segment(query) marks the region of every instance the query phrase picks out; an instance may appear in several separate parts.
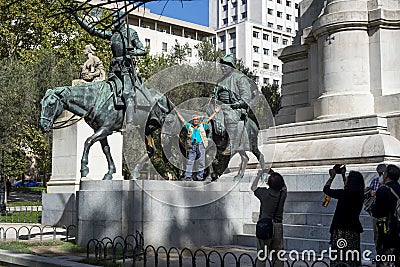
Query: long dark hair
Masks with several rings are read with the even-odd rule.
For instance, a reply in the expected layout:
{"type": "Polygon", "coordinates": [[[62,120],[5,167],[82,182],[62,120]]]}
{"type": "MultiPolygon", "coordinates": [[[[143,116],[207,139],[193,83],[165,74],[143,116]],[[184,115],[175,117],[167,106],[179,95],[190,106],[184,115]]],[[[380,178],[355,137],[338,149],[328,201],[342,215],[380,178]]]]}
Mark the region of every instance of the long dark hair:
{"type": "Polygon", "coordinates": [[[347,179],[347,183],[345,188],[351,191],[357,191],[364,192],[365,185],[364,180],[364,179],[361,173],[357,171],[350,171],[347,179]]]}
{"type": "Polygon", "coordinates": [[[275,190],[279,191],[286,187],[283,177],[279,173],[275,172],[271,173],[268,179],[268,181],[267,183],[269,187],[275,190]]]}

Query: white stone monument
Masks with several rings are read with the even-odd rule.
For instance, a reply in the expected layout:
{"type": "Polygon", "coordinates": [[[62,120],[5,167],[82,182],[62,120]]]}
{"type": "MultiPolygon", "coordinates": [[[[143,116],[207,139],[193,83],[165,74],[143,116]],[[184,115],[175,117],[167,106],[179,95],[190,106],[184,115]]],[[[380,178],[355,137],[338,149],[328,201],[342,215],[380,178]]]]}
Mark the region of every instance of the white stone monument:
{"type": "Polygon", "coordinates": [[[264,133],[265,141],[262,151],[266,154],[275,151],[272,168],[277,168],[284,174],[295,176],[288,180],[289,190],[302,190],[321,191],[322,185],[312,174],[325,173],[335,163],[347,164],[349,169],[357,170],[373,174],[378,163],[400,163],[400,137],[398,128],[400,116],[400,75],[398,45],[400,38],[400,2],[393,0],[329,0],[323,1],[305,0],[300,3],[299,31],[294,44],[280,51],[280,58],[283,62],[282,108],[276,118],[276,126],[264,133]]]}
{"type": "MultiPolygon", "coordinates": [[[[52,161],[52,175],[50,180],[47,184],[47,194],[43,194],[43,210],[42,223],[50,225],[69,225],[77,223],[76,204],[76,192],[80,190],[81,177],[80,170],[84,144],[87,138],[93,135],[94,131],[79,117],[73,117],[72,112],[64,111],[56,121],[56,125],[64,125],[68,127],[53,130],[52,161]]],[[[84,52],[88,59],[82,66],[82,73],[85,73],[84,77],[90,77],[91,80],[78,79],[71,82],[73,86],[94,81],[100,81],[105,79],[104,69],[100,60],[93,55],[95,48],[91,45],[86,45],[84,52]]],[[[108,164],[99,142],[96,142],[90,149],[88,166],[90,171],[85,180],[101,180],[108,171],[108,164]]],[[[116,169],[116,173],[112,176],[114,180],[122,180],[122,147],[123,139],[121,133],[115,133],[107,137],[116,169]]]]}

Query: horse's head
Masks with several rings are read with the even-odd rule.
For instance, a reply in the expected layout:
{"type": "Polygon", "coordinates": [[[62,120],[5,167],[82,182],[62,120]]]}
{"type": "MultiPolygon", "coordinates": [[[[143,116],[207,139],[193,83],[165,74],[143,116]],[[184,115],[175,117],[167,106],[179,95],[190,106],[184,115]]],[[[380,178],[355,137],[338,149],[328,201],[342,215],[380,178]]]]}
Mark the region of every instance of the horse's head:
{"type": "Polygon", "coordinates": [[[63,109],[63,104],[61,101],[60,97],[55,90],[49,89],[46,93],[41,102],[42,106],[40,121],[40,125],[43,132],[49,132],[51,129],[53,125],[55,119],[62,113],[63,109]]]}

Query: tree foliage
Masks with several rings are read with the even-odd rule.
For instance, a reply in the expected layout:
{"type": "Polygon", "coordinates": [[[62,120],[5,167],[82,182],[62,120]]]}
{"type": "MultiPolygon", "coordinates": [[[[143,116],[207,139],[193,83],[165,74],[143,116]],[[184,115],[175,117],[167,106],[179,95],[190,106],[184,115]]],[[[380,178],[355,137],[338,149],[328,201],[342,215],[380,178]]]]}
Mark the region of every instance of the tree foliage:
{"type": "Polygon", "coordinates": [[[13,57],[19,59],[32,63],[37,61],[42,49],[46,50],[50,49],[62,58],[67,58],[74,63],[78,63],[84,47],[86,44],[91,43],[96,47],[100,58],[109,58],[109,46],[107,42],[96,37],[92,36],[87,33],[73,20],[72,16],[64,12],[66,6],[73,5],[74,0],[62,0],[58,1],[50,0],[30,0],[24,1],[4,0],[0,2],[0,59],[13,57]]]}
{"type": "Polygon", "coordinates": [[[266,99],[271,109],[273,116],[277,115],[279,111],[281,108],[281,94],[279,88],[279,86],[269,84],[265,86],[262,86],[261,91],[264,96],[266,99]]]}
{"type": "Polygon", "coordinates": [[[21,149],[21,144],[27,145],[40,157],[38,161],[40,170],[48,172],[51,167],[50,137],[42,135],[39,129],[39,122],[41,106],[40,101],[47,89],[58,86],[71,84],[72,79],[76,76],[77,70],[68,59],[57,56],[51,51],[42,49],[38,55],[36,62],[27,62],[21,59],[9,58],[0,60],[0,112],[2,115],[2,120],[0,120],[0,134],[2,149],[5,149],[6,167],[6,175],[13,177],[18,177],[23,171],[27,164],[27,160],[21,149]]]}
{"type": "Polygon", "coordinates": [[[201,61],[205,61],[214,62],[216,61],[223,56],[223,54],[222,50],[219,49],[215,50],[214,46],[211,42],[207,41],[204,41],[194,46],[198,52],[198,59],[201,61]]]}

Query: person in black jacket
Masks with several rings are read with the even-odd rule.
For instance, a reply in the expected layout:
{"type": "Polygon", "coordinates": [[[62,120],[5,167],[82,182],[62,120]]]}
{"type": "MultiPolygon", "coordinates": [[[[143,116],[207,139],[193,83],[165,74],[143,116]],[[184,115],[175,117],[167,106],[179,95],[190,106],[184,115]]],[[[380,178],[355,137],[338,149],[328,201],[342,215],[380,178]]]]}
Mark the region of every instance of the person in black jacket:
{"type": "Polygon", "coordinates": [[[359,217],[363,206],[364,194],[364,179],[360,172],[350,171],[348,177],[345,176],[346,170],[345,166],[341,170],[341,175],[343,179],[344,189],[331,189],[331,184],[336,175],[336,171],[332,169],[329,170],[330,177],[323,188],[323,192],[327,195],[338,200],[330,229],[331,237],[331,249],[337,251],[336,255],[332,253],[332,256],[337,256],[336,259],[331,258],[331,266],[336,266],[340,263],[344,263],[350,266],[361,266],[360,238],[360,234],[363,230],[359,217]],[[358,256],[351,253],[345,253],[349,251],[358,251],[358,256]]]}
{"type": "Polygon", "coordinates": [[[377,220],[378,235],[377,246],[377,255],[396,255],[396,266],[400,266],[400,252],[399,223],[395,216],[395,211],[397,199],[391,191],[391,188],[400,197],[400,186],[398,182],[400,175],[400,169],[394,165],[388,165],[383,175],[383,185],[377,190],[375,203],[372,207],[372,214],[377,220]]]}
{"type": "Polygon", "coordinates": [[[261,170],[252,183],[251,189],[260,202],[260,210],[259,219],[267,218],[273,220],[274,233],[272,238],[264,240],[260,239],[257,239],[257,251],[267,252],[267,255],[263,255],[263,259],[259,259],[256,266],[266,266],[266,260],[268,257],[270,266],[280,267],[284,267],[284,262],[277,257],[278,251],[284,251],[283,232],[283,227],[282,223],[284,206],[287,195],[287,189],[283,177],[278,173],[270,170],[268,180],[267,182],[268,188],[264,187],[258,187],[258,183],[262,174],[261,170]],[[271,253],[274,249],[275,253],[271,253]],[[270,259],[269,256],[273,256],[270,259]]]}

